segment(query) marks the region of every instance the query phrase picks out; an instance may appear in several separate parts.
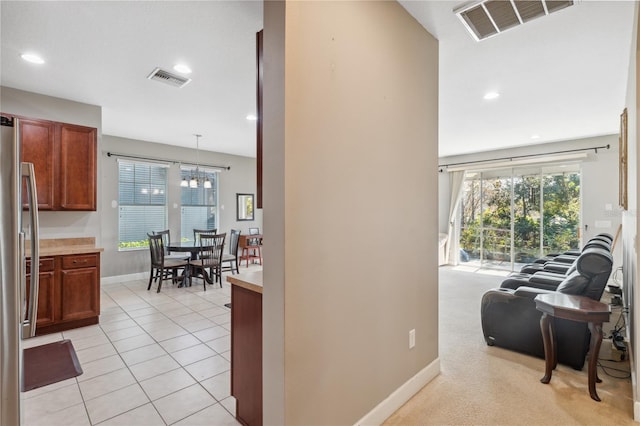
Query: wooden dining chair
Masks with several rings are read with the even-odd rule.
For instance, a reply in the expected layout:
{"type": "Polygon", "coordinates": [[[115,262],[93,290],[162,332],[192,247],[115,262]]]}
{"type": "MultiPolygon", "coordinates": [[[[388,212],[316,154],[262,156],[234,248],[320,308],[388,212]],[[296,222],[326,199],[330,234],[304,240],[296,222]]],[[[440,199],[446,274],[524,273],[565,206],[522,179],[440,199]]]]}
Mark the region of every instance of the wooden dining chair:
{"type": "Polygon", "coordinates": [[[238,254],[239,240],[241,232],[240,230],[233,230],[233,228],[230,232],[229,253],[223,254],[222,263],[223,264],[222,271],[231,271],[232,274],[239,273],[238,264],[238,254]],[[229,263],[229,266],[224,266],[225,263],[229,263]]]}
{"type": "Polygon", "coordinates": [[[203,277],[203,287],[206,292],[206,278],[207,272],[214,282],[220,282],[220,287],[222,287],[222,260],[224,252],[224,244],[227,233],[217,234],[200,233],[199,237],[200,245],[199,258],[191,263],[192,270],[194,275],[200,273],[203,277]]]}
{"type": "Polygon", "coordinates": [[[194,227],[193,231],[194,239],[193,238],[194,244],[194,245],[198,245],[200,244],[199,240],[200,236],[200,234],[204,233],[209,234],[217,234],[217,229],[195,229],[194,227]]]}
{"type": "Polygon", "coordinates": [[[161,291],[162,282],[166,280],[170,280],[174,283],[178,282],[180,269],[183,273],[181,279],[183,286],[185,283],[185,279],[188,275],[189,261],[182,259],[165,259],[165,251],[161,235],[148,234],[151,263],[149,281],[147,290],[150,290],[153,281],[158,281],[157,293],[161,291]]]}
{"type": "Polygon", "coordinates": [[[161,235],[162,237],[163,246],[165,251],[165,260],[173,259],[174,260],[188,260],[190,257],[190,255],[185,253],[171,253],[169,249],[169,245],[171,241],[170,232],[171,230],[167,229],[162,231],[153,231],[153,235],[161,235]]]}

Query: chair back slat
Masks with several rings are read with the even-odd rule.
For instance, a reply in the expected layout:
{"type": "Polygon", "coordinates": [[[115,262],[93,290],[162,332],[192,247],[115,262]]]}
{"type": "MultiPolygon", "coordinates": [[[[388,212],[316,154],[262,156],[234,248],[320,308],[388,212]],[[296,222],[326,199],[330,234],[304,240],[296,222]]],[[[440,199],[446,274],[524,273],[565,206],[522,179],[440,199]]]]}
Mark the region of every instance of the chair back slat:
{"type": "Polygon", "coordinates": [[[148,234],[150,253],[151,259],[151,263],[152,267],[161,267],[164,262],[164,247],[163,242],[162,235],[156,235],[148,234]]]}
{"type": "Polygon", "coordinates": [[[153,231],[153,234],[162,236],[162,240],[165,254],[170,254],[169,248],[168,247],[171,240],[170,235],[170,231],[168,228],[167,230],[159,231],[153,231]]]}
{"type": "Polygon", "coordinates": [[[199,237],[200,243],[200,258],[203,266],[217,266],[221,265],[224,248],[224,244],[227,233],[217,234],[200,233],[199,237]]]}
{"type": "Polygon", "coordinates": [[[238,250],[239,239],[241,232],[240,230],[236,230],[232,229],[230,232],[230,236],[229,253],[234,256],[237,256],[238,250]]]}
{"type": "Polygon", "coordinates": [[[217,234],[217,229],[195,229],[194,227],[193,231],[194,239],[194,245],[200,245],[200,234],[217,234]]]}

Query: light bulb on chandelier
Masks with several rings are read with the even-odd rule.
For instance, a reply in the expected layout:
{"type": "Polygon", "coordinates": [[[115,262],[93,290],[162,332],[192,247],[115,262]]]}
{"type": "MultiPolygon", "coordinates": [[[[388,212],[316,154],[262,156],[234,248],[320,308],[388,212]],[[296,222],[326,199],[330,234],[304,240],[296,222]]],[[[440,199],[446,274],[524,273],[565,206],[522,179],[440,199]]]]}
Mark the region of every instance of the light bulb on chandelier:
{"type": "MultiPolygon", "coordinates": [[[[196,137],[196,168],[194,173],[188,178],[186,176],[182,178],[180,185],[181,187],[194,189],[199,187],[201,179],[199,168],[199,139],[202,135],[198,134],[194,134],[196,137]]],[[[206,189],[212,189],[212,183],[210,179],[206,176],[206,172],[203,172],[202,186],[206,189]]]]}
{"type": "MultiPolygon", "coordinates": [[[[203,135],[199,134],[194,134],[196,137],[196,166],[195,175],[192,174],[189,180],[184,176],[180,184],[181,187],[188,187],[193,189],[198,188],[199,184],[199,138],[203,135]]],[[[204,182],[204,188],[211,188],[211,184],[208,180],[204,182]],[[208,181],[208,186],[206,185],[208,181]]]]}

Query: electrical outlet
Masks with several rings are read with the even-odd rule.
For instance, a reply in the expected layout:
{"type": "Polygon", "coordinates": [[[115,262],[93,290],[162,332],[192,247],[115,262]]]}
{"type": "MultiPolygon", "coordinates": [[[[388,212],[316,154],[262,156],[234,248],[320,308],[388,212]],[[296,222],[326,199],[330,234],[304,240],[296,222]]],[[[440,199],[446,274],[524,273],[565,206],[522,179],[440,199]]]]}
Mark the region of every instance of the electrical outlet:
{"type": "Polygon", "coordinates": [[[415,329],[411,329],[409,332],[409,349],[411,349],[415,347],[415,329]]]}

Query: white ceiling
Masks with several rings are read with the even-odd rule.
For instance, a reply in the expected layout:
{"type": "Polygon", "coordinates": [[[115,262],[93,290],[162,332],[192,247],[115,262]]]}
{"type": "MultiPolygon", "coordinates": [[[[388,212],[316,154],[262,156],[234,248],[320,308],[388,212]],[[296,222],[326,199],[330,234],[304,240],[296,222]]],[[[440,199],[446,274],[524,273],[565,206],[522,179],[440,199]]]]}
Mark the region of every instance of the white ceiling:
{"type": "MultiPolygon", "coordinates": [[[[255,123],[245,119],[248,114],[255,113],[255,34],[262,26],[262,2],[252,1],[217,1],[42,2],[0,1],[1,25],[1,85],[102,106],[104,134],[195,148],[194,132],[202,134],[200,149],[255,157],[255,123]],[[171,71],[177,62],[185,62],[193,69],[192,82],[180,90],[145,78],[157,66],[171,71]],[[36,66],[24,62],[19,55],[29,49],[45,57],[46,65],[36,66]]],[[[399,2],[440,41],[439,156],[616,133],[625,98],[634,6],[632,1],[583,1],[549,16],[538,19],[479,43],[471,38],[452,11],[463,1],[403,1],[399,2]],[[498,91],[502,95],[494,101],[482,100],[486,91],[498,91]]]]}
{"type": "Polygon", "coordinates": [[[440,41],[439,155],[443,156],[615,133],[619,130],[619,118],[624,106],[633,27],[634,1],[578,1],[575,5],[532,21],[481,42],[474,41],[452,11],[462,3],[455,1],[401,1],[405,8],[440,41]],[[483,100],[483,95],[488,91],[498,91],[502,96],[492,101],[483,100]],[[531,135],[539,135],[539,139],[531,139],[531,135]]]}

